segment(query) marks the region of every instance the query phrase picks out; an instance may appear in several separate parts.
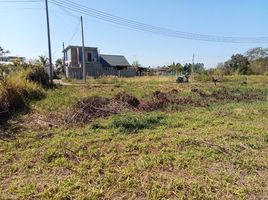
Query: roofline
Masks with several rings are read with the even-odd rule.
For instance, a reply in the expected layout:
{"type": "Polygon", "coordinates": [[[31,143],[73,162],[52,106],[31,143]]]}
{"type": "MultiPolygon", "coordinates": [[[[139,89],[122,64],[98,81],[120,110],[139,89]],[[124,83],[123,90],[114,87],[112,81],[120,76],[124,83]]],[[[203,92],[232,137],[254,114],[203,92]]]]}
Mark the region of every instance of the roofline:
{"type": "Polygon", "coordinates": [[[117,56],[120,57],[118,56],[122,57],[126,57],[123,55],[117,55],[105,54],[100,54],[100,56],[117,56]]]}
{"type": "MultiPolygon", "coordinates": [[[[71,48],[82,48],[82,46],[76,45],[67,45],[69,46],[65,47],[63,51],[65,51],[71,48]]],[[[98,48],[96,47],[91,47],[85,46],[85,48],[89,48],[98,50],[98,48]]]]}

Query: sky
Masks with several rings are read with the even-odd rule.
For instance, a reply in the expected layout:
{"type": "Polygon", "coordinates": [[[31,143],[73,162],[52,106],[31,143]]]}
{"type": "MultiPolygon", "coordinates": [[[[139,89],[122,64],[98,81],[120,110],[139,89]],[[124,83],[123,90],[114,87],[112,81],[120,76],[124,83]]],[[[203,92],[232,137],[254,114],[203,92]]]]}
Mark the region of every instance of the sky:
{"type": "MultiPolygon", "coordinates": [[[[237,37],[268,37],[268,0],[70,0],[79,4],[101,11],[121,17],[156,26],[181,31],[209,35],[213,35],[237,37]]],[[[96,47],[100,49],[101,54],[114,54],[124,55],[131,64],[135,59],[143,66],[147,67],[150,66],[154,67],[171,64],[173,62],[179,62],[183,64],[192,61],[193,54],[195,54],[195,62],[204,63],[206,68],[214,67],[219,63],[228,60],[232,54],[239,53],[245,53],[248,49],[256,47],[268,47],[268,43],[246,44],[219,43],[191,40],[164,36],[142,31],[138,31],[98,19],[87,15],[83,15],[84,19],[85,45],[96,47]]],[[[45,7],[45,1],[31,2],[33,1],[21,2],[16,1],[12,3],[9,1],[0,0],[0,46],[7,50],[10,50],[12,56],[23,56],[29,59],[36,58],[41,55],[48,55],[45,7]]],[[[81,45],[81,33],[80,29],[79,18],[82,14],[71,11],[53,4],[50,0],[49,4],[49,8],[52,50],[52,56],[54,60],[58,58],[62,57],[62,42],[66,45],[81,45]]]]}

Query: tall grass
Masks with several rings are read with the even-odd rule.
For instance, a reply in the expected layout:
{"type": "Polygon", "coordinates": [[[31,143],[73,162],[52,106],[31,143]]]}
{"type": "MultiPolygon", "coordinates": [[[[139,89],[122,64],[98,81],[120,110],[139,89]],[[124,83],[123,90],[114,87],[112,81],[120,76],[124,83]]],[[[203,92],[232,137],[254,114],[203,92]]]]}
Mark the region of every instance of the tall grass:
{"type": "Polygon", "coordinates": [[[22,70],[22,71],[15,72],[4,78],[4,79],[0,80],[0,122],[4,121],[12,115],[12,114],[20,112],[25,110],[29,106],[27,106],[30,100],[39,99],[43,97],[44,95],[43,89],[38,85],[34,83],[30,82],[25,79],[26,71],[22,70]]]}

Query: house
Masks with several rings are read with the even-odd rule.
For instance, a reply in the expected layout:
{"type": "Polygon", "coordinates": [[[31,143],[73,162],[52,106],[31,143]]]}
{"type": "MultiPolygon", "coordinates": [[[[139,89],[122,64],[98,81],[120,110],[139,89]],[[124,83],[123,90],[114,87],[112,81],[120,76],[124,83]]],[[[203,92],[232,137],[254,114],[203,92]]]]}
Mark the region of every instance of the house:
{"type": "Polygon", "coordinates": [[[170,75],[170,69],[169,68],[164,66],[165,67],[158,67],[154,69],[154,74],[158,76],[165,76],[170,75]]]}
{"type": "Polygon", "coordinates": [[[24,63],[25,61],[25,57],[10,56],[1,56],[0,59],[1,62],[5,62],[12,63],[15,61],[19,61],[20,63],[24,63]]]}
{"type": "MultiPolygon", "coordinates": [[[[85,59],[86,75],[95,77],[104,76],[122,76],[126,77],[135,76],[136,72],[129,63],[124,56],[118,55],[101,55],[99,52],[97,47],[85,47],[85,59]]],[[[82,59],[82,46],[69,46],[63,50],[64,58],[64,64],[66,67],[66,76],[70,78],[76,78],[81,79],[83,74],[82,59]]]]}

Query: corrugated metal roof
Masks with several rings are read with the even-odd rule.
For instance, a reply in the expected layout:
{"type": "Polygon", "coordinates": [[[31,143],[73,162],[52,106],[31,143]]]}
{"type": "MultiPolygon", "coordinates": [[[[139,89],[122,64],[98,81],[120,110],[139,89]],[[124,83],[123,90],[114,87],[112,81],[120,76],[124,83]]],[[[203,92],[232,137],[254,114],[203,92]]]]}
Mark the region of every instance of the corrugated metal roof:
{"type": "Polygon", "coordinates": [[[102,64],[107,64],[111,66],[130,66],[129,62],[127,60],[124,56],[118,55],[100,55],[102,64]]]}

